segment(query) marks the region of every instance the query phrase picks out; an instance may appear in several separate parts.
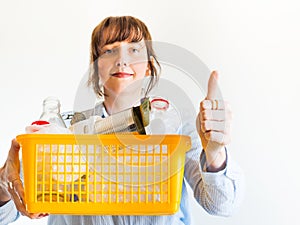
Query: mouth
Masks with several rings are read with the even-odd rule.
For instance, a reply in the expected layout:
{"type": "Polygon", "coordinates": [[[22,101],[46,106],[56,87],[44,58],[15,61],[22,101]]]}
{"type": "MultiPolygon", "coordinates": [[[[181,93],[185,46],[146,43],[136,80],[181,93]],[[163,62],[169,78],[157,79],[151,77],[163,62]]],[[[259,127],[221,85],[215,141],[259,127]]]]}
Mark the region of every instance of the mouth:
{"type": "Polygon", "coordinates": [[[123,72],[116,72],[118,73],[113,73],[112,75],[113,77],[122,78],[127,78],[132,76],[134,75],[129,73],[123,72]]]}

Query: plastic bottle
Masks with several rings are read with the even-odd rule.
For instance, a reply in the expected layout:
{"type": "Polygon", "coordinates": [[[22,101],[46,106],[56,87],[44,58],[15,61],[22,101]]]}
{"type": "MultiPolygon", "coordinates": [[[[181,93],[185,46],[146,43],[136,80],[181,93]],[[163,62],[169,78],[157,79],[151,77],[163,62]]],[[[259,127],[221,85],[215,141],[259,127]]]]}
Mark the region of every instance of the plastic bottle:
{"type": "Polygon", "coordinates": [[[31,123],[31,125],[26,127],[25,129],[26,133],[39,133],[41,129],[43,129],[45,127],[49,126],[50,123],[48,121],[38,120],[39,121],[35,121],[31,123]]]}
{"type": "Polygon", "coordinates": [[[170,102],[166,99],[159,97],[154,97],[151,101],[150,122],[149,126],[147,128],[147,133],[150,134],[179,134],[180,132],[181,120],[180,114],[170,102]]]}

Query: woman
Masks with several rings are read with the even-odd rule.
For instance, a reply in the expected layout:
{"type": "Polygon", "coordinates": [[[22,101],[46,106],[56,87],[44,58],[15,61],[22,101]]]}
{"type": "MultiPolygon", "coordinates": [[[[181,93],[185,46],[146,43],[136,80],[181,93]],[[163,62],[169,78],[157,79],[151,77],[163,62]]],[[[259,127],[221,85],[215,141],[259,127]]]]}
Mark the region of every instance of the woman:
{"type": "MultiPolygon", "coordinates": [[[[231,116],[231,112],[227,104],[220,100],[214,100],[217,87],[217,72],[212,72],[209,80],[207,98],[200,103],[200,112],[197,119],[198,129],[183,121],[182,133],[192,137],[192,149],[186,153],[186,159],[184,176],[187,183],[183,181],[181,205],[179,211],[173,215],[159,216],[83,216],[61,215],[49,215],[48,224],[186,224],[190,224],[190,212],[188,206],[186,184],[191,186],[195,198],[203,208],[211,214],[230,216],[238,203],[241,190],[240,186],[242,177],[240,169],[232,163],[225,147],[229,143],[230,137],[229,127],[231,116]]],[[[93,109],[81,112],[85,118],[95,114],[105,117],[140,104],[141,94],[147,95],[157,82],[160,66],[152,47],[150,34],[145,24],[138,19],[130,16],[110,17],[105,19],[94,29],[91,42],[91,71],[89,83],[93,87],[96,94],[103,97],[104,101],[93,109]],[[149,78],[146,88],[142,87],[145,76],[149,78]]],[[[24,207],[23,187],[19,177],[18,143],[14,140],[6,163],[1,169],[0,177],[1,177],[0,199],[2,203],[0,218],[9,215],[12,221],[17,217],[17,212],[10,200],[11,196],[18,210],[23,214],[32,218],[39,218],[47,214],[29,214],[24,207]]],[[[76,117],[72,122],[77,122],[76,117]]]]}

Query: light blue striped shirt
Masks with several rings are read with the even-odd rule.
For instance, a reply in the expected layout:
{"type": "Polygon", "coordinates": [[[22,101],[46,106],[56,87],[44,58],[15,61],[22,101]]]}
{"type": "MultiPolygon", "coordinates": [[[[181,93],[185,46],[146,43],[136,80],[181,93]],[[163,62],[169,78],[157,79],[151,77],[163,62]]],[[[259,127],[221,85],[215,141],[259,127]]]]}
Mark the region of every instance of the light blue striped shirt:
{"type": "MultiPolygon", "coordinates": [[[[205,154],[203,153],[201,143],[194,123],[185,123],[182,129],[182,134],[191,136],[192,142],[192,148],[186,154],[186,158],[184,172],[181,201],[179,211],[172,215],[158,216],[84,216],[84,211],[82,216],[74,215],[50,215],[48,219],[48,224],[51,225],[57,224],[62,225],[82,225],[86,224],[97,225],[129,225],[133,224],[142,225],[191,225],[191,218],[189,206],[189,201],[186,184],[192,188],[196,200],[209,214],[223,216],[230,216],[234,211],[240,202],[243,192],[243,174],[240,168],[231,158],[227,151],[227,160],[225,169],[216,173],[204,172],[205,164],[205,154]]],[[[14,203],[11,201],[0,208],[0,225],[4,225],[16,220],[19,214],[14,206],[14,203]]],[[[102,104],[96,110],[90,111],[83,112],[87,118],[93,114],[101,115],[107,115],[102,104]]]]}

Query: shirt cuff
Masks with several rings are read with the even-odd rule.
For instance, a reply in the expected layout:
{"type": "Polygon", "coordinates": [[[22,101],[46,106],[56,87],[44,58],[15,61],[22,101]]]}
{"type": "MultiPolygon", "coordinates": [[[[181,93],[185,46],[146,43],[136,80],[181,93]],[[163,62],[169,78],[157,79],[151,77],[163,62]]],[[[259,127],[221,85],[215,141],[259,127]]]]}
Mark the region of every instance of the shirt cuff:
{"type": "Polygon", "coordinates": [[[222,176],[225,177],[227,176],[228,170],[229,157],[227,149],[225,147],[226,155],[226,165],[224,169],[217,172],[207,172],[206,169],[207,165],[206,164],[206,156],[204,150],[202,150],[200,157],[200,169],[202,176],[203,179],[206,184],[213,185],[222,185],[223,183],[223,179],[220,179],[222,176]]]}
{"type": "Polygon", "coordinates": [[[0,224],[8,224],[16,220],[17,220],[20,215],[15,206],[14,202],[11,199],[10,201],[1,207],[0,214],[0,224]]]}

